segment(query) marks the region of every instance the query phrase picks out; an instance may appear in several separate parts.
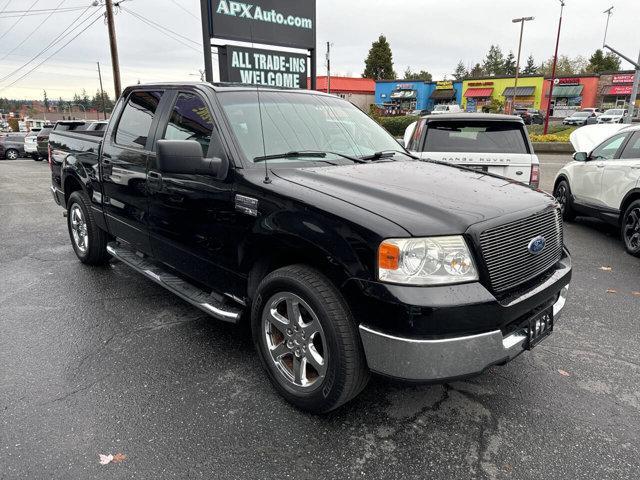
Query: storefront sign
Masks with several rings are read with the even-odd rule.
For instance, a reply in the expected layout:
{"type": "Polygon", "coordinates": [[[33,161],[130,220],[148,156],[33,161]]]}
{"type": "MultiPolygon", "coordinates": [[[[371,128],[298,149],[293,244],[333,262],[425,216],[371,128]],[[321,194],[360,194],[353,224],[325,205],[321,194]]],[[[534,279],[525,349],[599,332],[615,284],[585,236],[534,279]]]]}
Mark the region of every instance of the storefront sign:
{"type": "Polygon", "coordinates": [[[607,93],[609,95],[615,95],[626,96],[631,95],[632,91],[632,85],[622,85],[620,86],[612,86],[607,93]]]}
{"type": "Polygon", "coordinates": [[[469,81],[468,86],[473,87],[492,86],[494,85],[494,81],[485,81],[483,82],[470,82],[469,81]]]}
{"type": "Polygon", "coordinates": [[[449,89],[453,89],[453,82],[451,81],[440,81],[436,82],[436,90],[442,90],[449,89]]]}
{"type": "Polygon", "coordinates": [[[618,75],[613,75],[612,82],[612,83],[616,84],[621,83],[633,83],[634,79],[634,74],[620,74],[618,75]]]}
{"type": "Polygon", "coordinates": [[[307,56],[302,54],[232,46],[220,47],[220,75],[221,81],[238,83],[291,88],[306,88],[307,68],[307,56]]]}
{"type": "Polygon", "coordinates": [[[397,90],[412,89],[413,89],[414,85],[410,83],[401,83],[403,84],[398,84],[396,87],[397,90]]]}
{"type": "Polygon", "coordinates": [[[579,78],[556,78],[554,84],[559,85],[579,85],[580,83],[579,78]]]}
{"type": "Polygon", "coordinates": [[[304,49],[315,49],[316,37],[316,0],[253,0],[249,3],[226,0],[209,0],[209,32],[211,37],[221,38],[245,42],[275,45],[304,49]]]}

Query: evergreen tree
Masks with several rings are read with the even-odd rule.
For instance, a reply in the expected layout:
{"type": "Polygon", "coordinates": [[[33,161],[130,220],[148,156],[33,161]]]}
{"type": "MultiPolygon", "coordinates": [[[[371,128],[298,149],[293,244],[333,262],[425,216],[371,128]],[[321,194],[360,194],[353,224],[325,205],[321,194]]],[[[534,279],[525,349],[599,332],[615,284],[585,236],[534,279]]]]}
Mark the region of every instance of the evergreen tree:
{"type": "Polygon", "coordinates": [[[488,53],[484,60],[483,65],[483,69],[485,74],[493,76],[496,75],[502,75],[504,72],[504,61],[505,61],[503,53],[498,45],[491,45],[488,53]]]}
{"type": "Polygon", "coordinates": [[[404,71],[403,79],[410,80],[420,80],[428,82],[432,82],[432,76],[429,72],[425,70],[421,70],[420,72],[412,72],[410,66],[404,71]]]}
{"type": "Polygon", "coordinates": [[[363,74],[363,78],[370,78],[376,80],[388,80],[395,79],[396,75],[393,69],[393,64],[391,48],[385,36],[384,35],[380,35],[379,39],[373,43],[365,61],[365,69],[363,74]]]}
{"type": "Polygon", "coordinates": [[[597,49],[589,59],[589,62],[586,68],[587,72],[598,73],[608,71],[616,71],[620,69],[621,63],[619,58],[611,52],[609,52],[605,55],[601,49],[597,49]]]}
{"type": "Polygon", "coordinates": [[[537,73],[537,69],[533,55],[529,55],[526,65],[522,71],[523,76],[524,75],[532,75],[537,73]]]}
{"type": "Polygon", "coordinates": [[[476,63],[476,64],[471,70],[469,73],[469,77],[474,78],[479,78],[485,76],[485,73],[482,67],[479,63],[476,63]]]}
{"type": "Polygon", "coordinates": [[[460,81],[466,77],[469,76],[469,72],[467,71],[463,62],[459,61],[453,74],[453,76],[456,81],[460,81]]]}
{"type": "Polygon", "coordinates": [[[43,102],[45,110],[45,112],[49,112],[50,103],[48,98],[46,90],[43,90],[43,102]]]}
{"type": "Polygon", "coordinates": [[[515,75],[516,71],[516,64],[515,57],[512,51],[511,50],[505,59],[503,65],[503,73],[506,75],[515,75]]]}

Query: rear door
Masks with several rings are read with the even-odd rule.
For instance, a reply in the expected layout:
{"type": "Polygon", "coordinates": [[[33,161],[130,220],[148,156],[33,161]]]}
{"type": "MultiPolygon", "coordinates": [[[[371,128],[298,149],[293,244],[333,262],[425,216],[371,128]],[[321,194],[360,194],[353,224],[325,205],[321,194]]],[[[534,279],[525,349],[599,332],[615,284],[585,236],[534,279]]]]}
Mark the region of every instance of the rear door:
{"type": "Polygon", "coordinates": [[[489,121],[472,121],[463,119],[451,121],[429,121],[426,125],[426,129],[421,150],[418,154],[421,158],[429,158],[448,162],[503,176],[524,183],[528,184],[530,180],[533,157],[524,129],[524,125],[519,122],[489,121]]]}
{"type": "Polygon", "coordinates": [[[621,152],[612,159],[606,161],[603,174],[601,193],[601,203],[608,209],[617,211],[620,207],[622,201],[627,193],[637,186],[640,178],[640,131],[635,131],[623,146],[621,152]]]}
{"type": "Polygon", "coordinates": [[[150,255],[151,250],[148,232],[147,217],[148,204],[146,191],[147,175],[147,163],[152,151],[153,140],[151,136],[157,125],[157,116],[163,95],[162,90],[133,90],[120,107],[119,116],[114,126],[106,133],[101,160],[103,196],[102,200],[109,231],[115,236],[124,240],[137,250],[150,255]]]}

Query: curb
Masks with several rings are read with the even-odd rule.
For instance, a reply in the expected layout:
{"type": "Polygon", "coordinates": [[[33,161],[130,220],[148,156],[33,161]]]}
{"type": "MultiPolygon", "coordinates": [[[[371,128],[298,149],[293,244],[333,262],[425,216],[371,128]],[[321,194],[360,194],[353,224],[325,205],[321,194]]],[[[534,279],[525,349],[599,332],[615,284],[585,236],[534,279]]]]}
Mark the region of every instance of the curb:
{"type": "Polygon", "coordinates": [[[561,153],[572,154],[575,150],[570,142],[532,142],[533,147],[535,153],[561,153]]]}

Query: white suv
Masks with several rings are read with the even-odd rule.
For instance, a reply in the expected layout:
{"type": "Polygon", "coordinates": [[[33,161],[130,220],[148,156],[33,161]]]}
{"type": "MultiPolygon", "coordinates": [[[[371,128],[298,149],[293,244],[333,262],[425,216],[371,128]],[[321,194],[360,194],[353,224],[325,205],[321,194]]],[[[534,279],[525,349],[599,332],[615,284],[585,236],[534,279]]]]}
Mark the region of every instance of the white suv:
{"type": "Polygon", "coordinates": [[[557,175],[554,186],[554,194],[561,206],[564,219],[569,221],[580,215],[596,217],[621,228],[621,235],[627,251],[632,255],[640,256],[640,126],[619,125],[592,125],[579,128],[571,134],[570,139],[576,151],[573,156],[574,160],[563,167],[557,175]]]}

